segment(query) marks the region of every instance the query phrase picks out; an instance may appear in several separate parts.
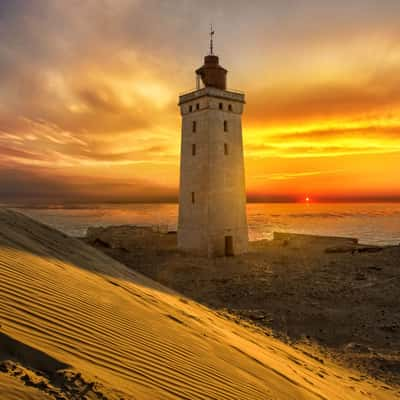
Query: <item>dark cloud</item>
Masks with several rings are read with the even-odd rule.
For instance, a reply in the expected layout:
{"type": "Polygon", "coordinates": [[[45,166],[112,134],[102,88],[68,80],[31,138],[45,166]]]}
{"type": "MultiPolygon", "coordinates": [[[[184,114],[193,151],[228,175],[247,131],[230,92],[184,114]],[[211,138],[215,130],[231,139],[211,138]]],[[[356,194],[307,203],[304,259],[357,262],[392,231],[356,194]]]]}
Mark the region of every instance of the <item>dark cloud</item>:
{"type": "MultiPolygon", "coordinates": [[[[269,134],[264,138],[267,140],[282,140],[289,141],[293,140],[302,141],[314,141],[315,146],[322,140],[347,139],[376,139],[381,142],[384,140],[396,139],[400,139],[400,125],[379,126],[379,124],[368,126],[368,122],[360,121],[361,126],[352,128],[342,128],[339,126],[335,128],[316,129],[303,132],[303,131],[286,133],[284,130],[277,134],[269,134]],[[363,122],[367,126],[362,126],[363,122]]],[[[353,121],[356,126],[358,121],[353,121]]]]}
{"type": "Polygon", "coordinates": [[[8,168],[3,165],[0,169],[0,202],[25,205],[30,204],[67,204],[72,203],[113,201],[118,202],[134,202],[177,201],[177,189],[164,186],[160,186],[137,178],[124,182],[102,179],[85,178],[79,177],[78,182],[74,177],[60,176],[47,176],[47,171],[38,169],[34,172],[28,169],[16,169],[8,168]]]}
{"type": "MultiPolygon", "coordinates": [[[[341,194],[313,196],[313,201],[317,203],[321,203],[350,202],[348,203],[357,202],[367,203],[378,202],[400,202],[400,194],[386,193],[379,194],[373,193],[362,193],[364,194],[351,195],[341,194]]],[[[290,193],[286,194],[273,194],[253,192],[249,192],[247,195],[247,202],[255,202],[288,203],[302,201],[302,197],[298,195],[294,195],[290,193]]]]}
{"type": "Polygon", "coordinates": [[[301,144],[294,142],[293,144],[283,147],[279,144],[251,144],[246,146],[246,151],[252,152],[256,153],[253,155],[260,159],[274,157],[294,157],[298,158],[319,157],[334,157],[346,155],[380,154],[389,153],[400,153],[400,145],[396,148],[389,145],[387,147],[370,144],[363,146],[348,144],[341,145],[319,144],[301,144]]]}
{"type": "Polygon", "coordinates": [[[24,150],[6,146],[0,144],[0,160],[3,158],[19,158],[25,160],[43,160],[43,156],[40,154],[24,150]]]}
{"type": "Polygon", "coordinates": [[[101,93],[97,90],[82,89],[79,94],[79,98],[83,101],[83,103],[91,109],[100,112],[106,112],[111,113],[120,114],[123,110],[120,104],[117,104],[117,102],[113,95],[110,91],[102,91],[101,93]]]}
{"type": "Polygon", "coordinates": [[[170,150],[168,146],[152,146],[150,147],[143,147],[135,151],[113,152],[115,153],[107,152],[101,152],[91,151],[86,153],[81,153],[82,158],[86,158],[92,160],[108,162],[118,161],[120,162],[127,161],[133,162],[137,160],[147,160],[145,159],[153,160],[157,163],[154,159],[155,154],[160,162],[166,157],[164,156],[161,157],[162,153],[167,152],[170,150]]]}

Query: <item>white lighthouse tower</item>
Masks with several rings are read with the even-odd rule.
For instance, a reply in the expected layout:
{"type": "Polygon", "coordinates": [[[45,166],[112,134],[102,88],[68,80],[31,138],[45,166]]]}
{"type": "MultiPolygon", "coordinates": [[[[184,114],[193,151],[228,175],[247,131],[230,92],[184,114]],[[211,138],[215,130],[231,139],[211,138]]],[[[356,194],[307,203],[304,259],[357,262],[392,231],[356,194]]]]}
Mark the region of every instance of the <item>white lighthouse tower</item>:
{"type": "Polygon", "coordinates": [[[219,65],[219,58],[213,54],[213,33],[211,29],[210,52],[204,59],[204,65],[196,70],[197,78],[197,89],[179,97],[179,104],[182,118],[179,209],[178,232],[178,248],[202,255],[211,256],[236,255],[248,250],[248,234],[246,212],[246,202],[241,118],[245,101],[243,93],[227,90],[226,85],[227,70],[219,65]]]}

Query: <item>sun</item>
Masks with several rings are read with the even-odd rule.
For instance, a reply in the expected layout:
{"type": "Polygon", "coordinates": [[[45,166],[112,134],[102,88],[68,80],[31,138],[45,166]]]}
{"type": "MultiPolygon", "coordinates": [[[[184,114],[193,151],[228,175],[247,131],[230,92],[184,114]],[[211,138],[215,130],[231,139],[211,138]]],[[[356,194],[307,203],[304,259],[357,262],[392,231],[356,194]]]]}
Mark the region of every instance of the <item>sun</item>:
{"type": "Polygon", "coordinates": [[[311,200],[309,196],[306,196],[305,201],[306,203],[310,203],[311,200]]]}

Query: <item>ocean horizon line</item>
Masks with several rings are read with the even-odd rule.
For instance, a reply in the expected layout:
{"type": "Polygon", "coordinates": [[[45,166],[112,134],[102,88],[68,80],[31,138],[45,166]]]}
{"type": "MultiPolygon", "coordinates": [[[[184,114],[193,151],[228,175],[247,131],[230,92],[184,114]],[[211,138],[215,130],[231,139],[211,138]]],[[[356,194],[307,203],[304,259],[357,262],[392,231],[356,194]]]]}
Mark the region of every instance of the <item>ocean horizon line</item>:
{"type": "MultiPolygon", "coordinates": [[[[130,205],[151,204],[158,205],[165,204],[172,205],[174,204],[178,206],[178,201],[99,201],[94,201],[92,202],[74,202],[56,203],[58,202],[48,203],[35,202],[29,203],[9,203],[5,202],[0,204],[0,207],[14,209],[70,209],[91,208],[111,206],[123,206],[130,205]]],[[[400,198],[398,199],[375,199],[333,200],[312,200],[311,202],[290,200],[251,200],[247,201],[247,204],[299,204],[310,206],[321,204],[400,204],[400,198]]]]}

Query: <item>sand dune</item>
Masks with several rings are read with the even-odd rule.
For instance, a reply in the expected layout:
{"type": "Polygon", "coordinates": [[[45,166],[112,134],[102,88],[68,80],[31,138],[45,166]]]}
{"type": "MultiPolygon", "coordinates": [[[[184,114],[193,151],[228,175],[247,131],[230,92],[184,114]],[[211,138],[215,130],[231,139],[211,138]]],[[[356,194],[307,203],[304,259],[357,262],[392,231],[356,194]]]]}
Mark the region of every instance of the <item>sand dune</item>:
{"type": "Polygon", "coordinates": [[[236,324],[160,285],[138,274],[81,242],[11,211],[0,210],[0,399],[7,399],[265,399],[389,399],[397,397],[395,392],[374,381],[368,381],[353,372],[315,358],[258,332],[236,324]]]}

